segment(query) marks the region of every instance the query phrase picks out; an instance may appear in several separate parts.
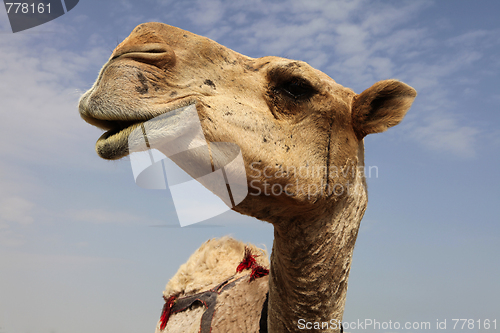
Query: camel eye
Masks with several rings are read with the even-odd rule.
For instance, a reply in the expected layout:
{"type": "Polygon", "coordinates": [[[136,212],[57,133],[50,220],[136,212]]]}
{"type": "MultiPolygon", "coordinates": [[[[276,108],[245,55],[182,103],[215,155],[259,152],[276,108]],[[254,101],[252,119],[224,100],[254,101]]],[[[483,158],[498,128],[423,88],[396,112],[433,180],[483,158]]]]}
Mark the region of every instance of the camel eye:
{"type": "Polygon", "coordinates": [[[295,78],[281,84],[279,88],[287,95],[292,98],[296,100],[302,99],[306,99],[310,97],[316,93],[316,90],[306,81],[302,79],[295,78]]]}

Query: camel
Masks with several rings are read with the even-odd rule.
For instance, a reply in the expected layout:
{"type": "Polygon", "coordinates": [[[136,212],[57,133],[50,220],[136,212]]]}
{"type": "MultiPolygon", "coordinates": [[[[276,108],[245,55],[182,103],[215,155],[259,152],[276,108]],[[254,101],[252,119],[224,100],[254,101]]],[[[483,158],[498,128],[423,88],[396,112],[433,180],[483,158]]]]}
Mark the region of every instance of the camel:
{"type": "MultiPolygon", "coordinates": [[[[364,136],[381,132],[401,122],[416,96],[416,90],[395,79],[380,81],[359,94],[337,83],[327,75],[303,62],[270,56],[255,58],[244,56],[209,39],[162,23],[146,23],[138,26],[114,51],[102,69],[93,87],[82,96],[79,103],[80,115],[85,121],[107,131],[96,142],[96,152],[104,159],[119,159],[129,154],[129,135],[146,121],[188,106],[195,107],[206,139],[210,142],[228,142],[237,144],[243,156],[247,178],[248,196],[232,210],[271,223],[274,228],[274,241],[269,265],[266,254],[254,246],[228,238],[210,240],[197,251],[169,282],[164,292],[165,304],[155,332],[299,332],[310,329],[326,332],[340,332],[352,255],[361,220],[367,206],[367,192],[364,172],[364,136]]],[[[181,137],[186,124],[157,130],[160,137],[163,132],[181,137]]]]}

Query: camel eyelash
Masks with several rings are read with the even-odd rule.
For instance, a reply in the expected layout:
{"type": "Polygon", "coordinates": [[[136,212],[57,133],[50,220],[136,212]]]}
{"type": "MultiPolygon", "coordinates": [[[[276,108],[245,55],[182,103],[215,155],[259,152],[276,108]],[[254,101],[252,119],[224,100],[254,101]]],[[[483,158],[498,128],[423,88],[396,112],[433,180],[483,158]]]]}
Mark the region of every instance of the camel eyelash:
{"type": "Polygon", "coordinates": [[[317,91],[312,85],[309,81],[293,73],[293,68],[277,68],[269,73],[269,78],[271,82],[272,90],[273,94],[280,94],[297,102],[306,100],[313,96],[317,91]]]}
{"type": "Polygon", "coordinates": [[[303,80],[297,79],[292,79],[281,84],[278,88],[287,95],[295,100],[304,100],[309,98],[316,93],[316,90],[307,82],[303,80]]]}

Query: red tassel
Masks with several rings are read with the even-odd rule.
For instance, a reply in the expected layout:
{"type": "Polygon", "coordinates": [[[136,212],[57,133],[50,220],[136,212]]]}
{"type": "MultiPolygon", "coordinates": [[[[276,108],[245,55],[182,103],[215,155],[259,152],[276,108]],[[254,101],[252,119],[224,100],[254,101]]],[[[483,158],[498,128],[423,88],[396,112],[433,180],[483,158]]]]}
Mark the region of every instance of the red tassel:
{"type": "Polygon", "coordinates": [[[256,260],[254,255],[252,255],[250,249],[246,247],[245,250],[245,256],[241,263],[238,265],[236,270],[237,272],[241,272],[246,269],[248,269],[256,265],[256,260]]]}
{"type": "Polygon", "coordinates": [[[166,302],[163,308],[160,320],[160,330],[164,330],[168,322],[169,318],[171,314],[171,310],[174,304],[177,297],[175,296],[170,296],[167,300],[164,296],[164,298],[166,302]]]}
{"type": "Polygon", "coordinates": [[[240,264],[237,267],[236,271],[238,272],[242,272],[242,271],[247,269],[251,269],[252,271],[250,275],[249,282],[250,282],[258,278],[265,276],[269,274],[269,270],[257,264],[256,259],[255,260],[256,255],[253,255],[248,247],[246,247],[245,250],[245,254],[244,258],[240,264]]]}
{"type": "Polygon", "coordinates": [[[249,282],[253,281],[254,279],[259,278],[265,276],[269,274],[269,270],[263,267],[263,266],[258,265],[253,267],[252,268],[252,273],[251,271],[249,282]]]}

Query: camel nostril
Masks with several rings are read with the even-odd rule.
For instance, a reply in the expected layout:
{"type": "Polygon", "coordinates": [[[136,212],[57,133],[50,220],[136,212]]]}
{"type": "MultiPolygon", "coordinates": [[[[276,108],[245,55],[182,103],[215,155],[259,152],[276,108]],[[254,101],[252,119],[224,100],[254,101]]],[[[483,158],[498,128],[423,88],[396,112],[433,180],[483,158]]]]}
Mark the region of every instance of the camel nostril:
{"type": "Polygon", "coordinates": [[[118,46],[113,53],[110,60],[122,59],[127,58],[140,62],[156,66],[160,68],[171,67],[175,65],[175,54],[172,48],[168,45],[164,43],[134,44],[132,43],[127,43],[118,46]]]}
{"type": "Polygon", "coordinates": [[[153,49],[146,52],[153,53],[161,53],[165,52],[165,50],[153,49]]]}

